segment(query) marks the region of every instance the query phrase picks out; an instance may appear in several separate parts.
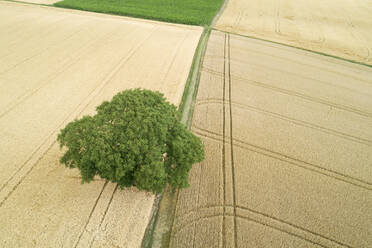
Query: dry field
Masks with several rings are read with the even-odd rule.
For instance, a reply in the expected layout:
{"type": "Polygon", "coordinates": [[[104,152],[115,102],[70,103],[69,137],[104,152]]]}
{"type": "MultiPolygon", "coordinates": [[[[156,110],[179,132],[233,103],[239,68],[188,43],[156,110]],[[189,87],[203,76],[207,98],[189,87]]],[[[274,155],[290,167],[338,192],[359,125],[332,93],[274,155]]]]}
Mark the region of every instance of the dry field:
{"type": "Polygon", "coordinates": [[[199,165],[195,165],[191,172],[191,187],[179,192],[171,238],[171,247],[329,247],[372,247],[372,68],[358,65],[289,47],[214,31],[211,35],[205,57],[193,119],[192,130],[202,138],[206,148],[206,160],[199,165]]]}
{"type": "Polygon", "coordinates": [[[20,2],[33,3],[38,4],[42,4],[51,5],[59,1],[60,0],[20,0],[20,2]]]}
{"type": "Polygon", "coordinates": [[[371,16],[372,10],[372,0],[336,0],[338,1],[308,0],[228,0],[227,7],[217,23],[216,28],[220,30],[257,37],[291,45],[357,61],[372,65],[372,20],[371,16]]]}
{"type": "Polygon", "coordinates": [[[0,247],[139,247],[153,204],[154,196],[134,189],[122,190],[101,180],[82,185],[77,170],[68,170],[57,161],[61,155],[56,139],[59,130],[76,117],[94,113],[95,107],[121,90],[139,87],[162,91],[172,103],[178,104],[181,100],[185,84],[202,28],[143,21],[76,11],[7,2],[0,2],[0,181],[0,247]]]}

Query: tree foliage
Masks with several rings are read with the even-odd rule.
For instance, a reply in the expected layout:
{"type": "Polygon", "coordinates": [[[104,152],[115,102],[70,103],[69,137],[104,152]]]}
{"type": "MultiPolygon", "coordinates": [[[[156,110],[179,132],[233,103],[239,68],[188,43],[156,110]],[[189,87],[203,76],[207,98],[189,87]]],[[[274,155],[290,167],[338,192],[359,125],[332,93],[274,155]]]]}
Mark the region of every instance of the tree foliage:
{"type": "Polygon", "coordinates": [[[179,120],[179,114],[175,106],[167,102],[162,93],[139,89],[132,89],[117,93],[110,102],[106,101],[97,107],[97,113],[93,116],[85,116],[80,119],[70,122],[58,135],[59,146],[67,148],[60,161],[68,168],[79,168],[83,183],[92,181],[97,174],[102,178],[118,184],[122,188],[134,185],[140,189],[156,193],[161,191],[167,183],[178,188],[188,187],[188,174],[193,164],[204,160],[204,153],[203,146],[199,138],[192,134],[179,120]]]}

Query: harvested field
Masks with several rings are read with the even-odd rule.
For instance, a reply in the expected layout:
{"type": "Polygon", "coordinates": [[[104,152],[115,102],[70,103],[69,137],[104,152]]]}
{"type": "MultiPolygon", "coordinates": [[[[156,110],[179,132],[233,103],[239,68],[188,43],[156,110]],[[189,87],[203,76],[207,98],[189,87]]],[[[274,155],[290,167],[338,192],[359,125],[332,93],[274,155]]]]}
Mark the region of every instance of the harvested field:
{"type": "Polygon", "coordinates": [[[206,160],[192,169],[190,181],[191,187],[179,192],[170,242],[172,247],[371,247],[372,213],[372,68],[367,67],[264,41],[213,31],[210,38],[204,61],[191,129],[202,138],[206,148],[206,160]]]}
{"type": "Polygon", "coordinates": [[[371,16],[372,10],[372,5],[370,0],[353,0],[325,1],[317,0],[313,1],[303,0],[285,0],[281,1],[271,0],[229,0],[226,8],[216,26],[217,29],[234,33],[256,37],[307,49],[348,59],[372,65],[372,20],[371,16]]]}
{"type": "Polygon", "coordinates": [[[121,90],[139,87],[162,91],[173,104],[179,104],[202,28],[137,20],[83,12],[7,2],[0,2],[0,208],[0,247],[139,247],[144,233],[153,204],[154,196],[134,189],[118,190],[115,185],[99,180],[81,186],[78,170],[68,170],[58,162],[61,155],[56,139],[59,130],[72,120],[80,116],[94,113],[95,107],[121,90]]]}

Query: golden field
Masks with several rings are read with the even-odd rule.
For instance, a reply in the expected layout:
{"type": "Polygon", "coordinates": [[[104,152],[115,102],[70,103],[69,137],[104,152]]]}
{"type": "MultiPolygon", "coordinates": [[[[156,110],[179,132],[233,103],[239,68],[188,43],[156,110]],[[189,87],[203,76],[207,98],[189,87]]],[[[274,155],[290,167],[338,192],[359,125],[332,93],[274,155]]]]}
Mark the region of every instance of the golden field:
{"type": "Polygon", "coordinates": [[[98,179],[90,184],[81,185],[78,171],[66,168],[58,162],[62,154],[56,142],[57,133],[70,121],[83,115],[95,113],[95,107],[121,90],[138,87],[161,91],[174,104],[180,103],[192,60],[202,29],[198,27],[168,24],[61,9],[7,2],[0,2],[0,186],[0,247],[139,247],[153,207],[154,195],[134,189],[120,190],[114,185],[98,179]]]}
{"type": "Polygon", "coordinates": [[[193,117],[192,130],[203,139],[206,149],[206,161],[193,167],[191,174],[191,188],[179,192],[171,237],[171,247],[370,247],[372,243],[370,232],[372,228],[372,170],[371,166],[372,154],[372,68],[362,66],[296,49],[254,39],[213,31],[210,38],[203,65],[200,84],[193,117]]]}
{"type": "Polygon", "coordinates": [[[371,1],[367,0],[352,0],[325,1],[317,0],[313,1],[301,0],[287,0],[283,1],[271,0],[228,0],[226,8],[215,26],[219,30],[256,37],[307,49],[348,59],[372,65],[372,32],[370,32],[372,25],[372,18],[370,18],[372,7],[371,1]]]}

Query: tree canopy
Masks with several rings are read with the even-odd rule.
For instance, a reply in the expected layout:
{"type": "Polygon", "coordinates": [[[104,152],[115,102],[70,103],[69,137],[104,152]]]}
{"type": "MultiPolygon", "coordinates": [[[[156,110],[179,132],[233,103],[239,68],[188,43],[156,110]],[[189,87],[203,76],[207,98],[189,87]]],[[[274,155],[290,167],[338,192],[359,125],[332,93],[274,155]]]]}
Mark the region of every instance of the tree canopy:
{"type": "Polygon", "coordinates": [[[61,148],[67,148],[60,160],[67,168],[78,168],[81,174],[83,183],[92,181],[97,174],[102,178],[118,184],[122,188],[134,185],[140,189],[156,193],[161,192],[167,183],[178,188],[188,187],[188,175],[192,165],[204,159],[204,150],[202,142],[181,123],[176,106],[168,103],[162,93],[141,89],[130,89],[119,93],[113,97],[111,101],[106,101],[97,107],[97,113],[93,116],[85,116],[69,123],[58,135],[58,140],[61,148]]]}

